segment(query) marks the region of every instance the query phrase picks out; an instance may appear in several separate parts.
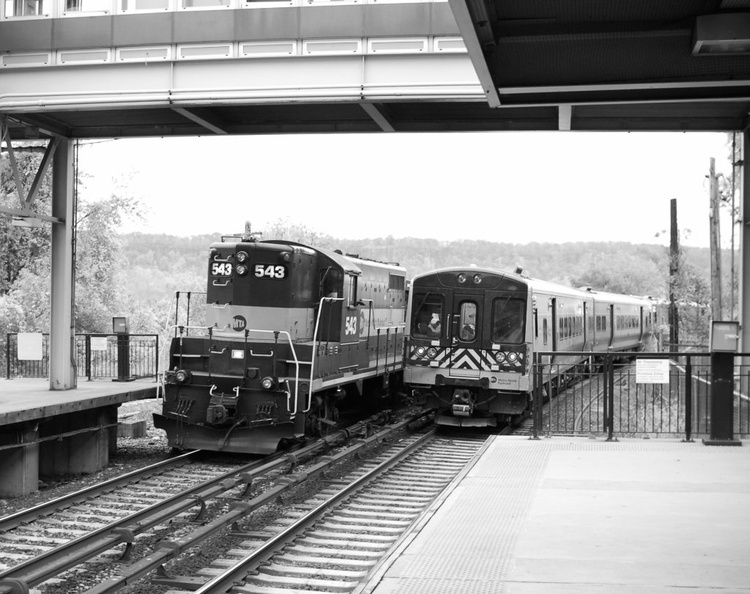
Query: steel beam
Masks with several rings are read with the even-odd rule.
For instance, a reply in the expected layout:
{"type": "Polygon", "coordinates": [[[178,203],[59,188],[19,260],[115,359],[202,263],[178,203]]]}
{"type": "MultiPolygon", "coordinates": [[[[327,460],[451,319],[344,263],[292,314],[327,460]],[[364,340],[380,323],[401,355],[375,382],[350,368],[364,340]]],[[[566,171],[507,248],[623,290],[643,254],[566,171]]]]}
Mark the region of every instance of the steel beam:
{"type": "MultiPolygon", "coordinates": [[[[742,186],[741,191],[740,214],[740,230],[739,305],[740,338],[739,351],[745,354],[750,348],[750,272],[750,222],[750,176],[747,171],[747,162],[750,151],[750,126],[743,131],[742,153],[741,154],[742,164],[739,168],[742,186]]],[[[743,391],[749,386],[742,386],[743,391]]]]}
{"type": "Polygon", "coordinates": [[[74,220],[75,206],[74,181],[74,141],[69,139],[61,140],[53,159],[52,216],[64,222],[52,225],[51,240],[51,311],[50,334],[50,360],[49,369],[51,390],[68,390],[76,387],[73,346],[74,334],[73,306],[74,300],[74,220]]]}

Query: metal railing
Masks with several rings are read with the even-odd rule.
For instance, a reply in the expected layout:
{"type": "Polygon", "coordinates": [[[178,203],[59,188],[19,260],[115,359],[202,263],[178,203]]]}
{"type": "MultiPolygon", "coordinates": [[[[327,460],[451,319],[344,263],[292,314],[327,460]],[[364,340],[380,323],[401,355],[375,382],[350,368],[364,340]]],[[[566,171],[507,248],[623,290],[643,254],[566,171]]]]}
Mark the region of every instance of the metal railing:
{"type": "MultiPolygon", "coordinates": [[[[649,353],[610,353],[589,358],[584,364],[571,365],[564,358],[584,358],[591,353],[572,353],[536,352],[534,359],[535,388],[533,416],[534,436],[550,435],[603,435],[610,439],[618,437],[639,437],[680,436],[689,442],[695,435],[706,436],[711,433],[711,352],[649,353]]],[[[736,437],[750,436],[750,401],[748,397],[750,381],[750,354],[738,354],[734,356],[733,432],[736,437]]]]}
{"type": "MultiPolygon", "coordinates": [[[[75,334],[74,354],[78,377],[84,377],[90,380],[102,378],[122,378],[124,369],[129,379],[155,377],[159,372],[158,356],[159,352],[159,336],[155,334],[75,334]],[[122,359],[125,354],[128,360],[122,359]]],[[[49,378],[49,334],[42,334],[42,354],[40,359],[27,360],[18,358],[18,333],[8,333],[6,338],[4,364],[6,378],[49,378]]]]}

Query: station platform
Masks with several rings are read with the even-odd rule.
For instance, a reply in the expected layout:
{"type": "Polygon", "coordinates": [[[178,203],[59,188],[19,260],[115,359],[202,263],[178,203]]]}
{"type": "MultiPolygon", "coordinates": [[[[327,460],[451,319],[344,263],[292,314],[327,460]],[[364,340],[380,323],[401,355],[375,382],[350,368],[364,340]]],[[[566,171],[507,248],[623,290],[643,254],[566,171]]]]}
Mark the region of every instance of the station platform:
{"type": "Polygon", "coordinates": [[[699,440],[690,443],[666,439],[612,441],[558,437],[533,440],[526,437],[495,436],[469,470],[453,484],[420,519],[416,532],[405,538],[394,552],[358,590],[357,594],[563,594],[750,593],[750,443],[742,447],[706,446],[699,440]]]}
{"type": "Polygon", "coordinates": [[[152,379],[121,382],[105,381],[79,381],[77,389],[59,391],[50,389],[48,380],[26,379],[0,380],[0,497],[19,497],[38,490],[39,481],[45,478],[93,473],[107,466],[110,456],[117,448],[118,407],[124,402],[156,397],[158,383],[152,379]]]}
{"type": "Polygon", "coordinates": [[[48,379],[0,379],[0,427],[15,423],[29,421],[110,405],[116,405],[131,401],[155,397],[158,383],[153,378],[123,382],[117,382],[109,380],[79,381],[77,388],[70,390],[50,390],[48,379]]]}

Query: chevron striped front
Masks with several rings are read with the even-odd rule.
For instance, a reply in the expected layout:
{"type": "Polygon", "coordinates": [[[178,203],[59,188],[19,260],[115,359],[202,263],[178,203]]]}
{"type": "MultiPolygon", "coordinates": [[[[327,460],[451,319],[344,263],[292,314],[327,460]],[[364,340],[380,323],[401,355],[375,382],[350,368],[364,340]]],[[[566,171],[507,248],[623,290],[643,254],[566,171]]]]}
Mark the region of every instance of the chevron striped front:
{"type": "Polygon", "coordinates": [[[494,361],[488,358],[486,352],[472,349],[457,348],[453,350],[452,367],[456,369],[477,370],[491,370],[493,364],[497,367],[494,361]]]}
{"type": "Polygon", "coordinates": [[[492,351],[480,349],[433,347],[429,349],[417,346],[411,346],[409,353],[409,363],[417,365],[441,368],[445,369],[449,368],[465,370],[486,371],[523,371],[523,357],[520,363],[512,364],[498,365],[492,351]]]}

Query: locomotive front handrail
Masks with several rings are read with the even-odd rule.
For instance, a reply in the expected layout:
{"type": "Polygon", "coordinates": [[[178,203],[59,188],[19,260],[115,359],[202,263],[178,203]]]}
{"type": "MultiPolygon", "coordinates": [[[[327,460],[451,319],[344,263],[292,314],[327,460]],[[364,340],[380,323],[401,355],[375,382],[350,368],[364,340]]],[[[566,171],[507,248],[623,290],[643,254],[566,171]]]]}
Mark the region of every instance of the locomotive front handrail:
{"type": "MultiPolygon", "coordinates": [[[[285,335],[289,343],[290,349],[292,354],[295,367],[295,376],[294,397],[288,389],[283,391],[287,394],[287,411],[290,415],[290,419],[294,419],[298,412],[299,382],[299,378],[300,362],[295,350],[293,341],[288,331],[271,330],[253,329],[246,329],[246,338],[251,333],[262,333],[273,334],[278,340],[278,335],[282,334],[285,335]],[[294,401],[294,408],[292,411],[291,402],[292,398],[294,401]]],[[[274,351],[267,355],[263,354],[255,355],[251,350],[247,350],[251,355],[265,357],[274,357],[274,351]]]]}
{"type": "Polygon", "coordinates": [[[174,329],[175,333],[178,331],[182,334],[184,330],[201,330],[207,332],[210,330],[210,326],[200,326],[182,325],[176,324],[172,325],[170,331],[174,329]]]}
{"type": "Polygon", "coordinates": [[[320,301],[313,335],[311,368],[310,373],[309,389],[307,403],[305,408],[302,412],[306,414],[311,410],[312,403],[314,372],[315,366],[314,364],[317,352],[317,337],[324,303],[327,302],[332,303],[338,301],[344,301],[344,298],[334,297],[323,297],[320,301]]]}
{"type": "Polygon", "coordinates": [[[232,281],[232,280],[233,279],[229,278],[224,282],[223,283],[218,280],[213,280],[212,283],[213,286],[221,287],[225,287],[229,285],[232,281]]]}

